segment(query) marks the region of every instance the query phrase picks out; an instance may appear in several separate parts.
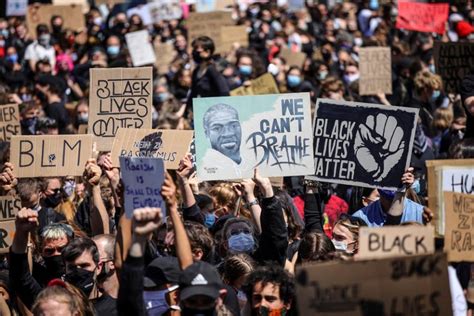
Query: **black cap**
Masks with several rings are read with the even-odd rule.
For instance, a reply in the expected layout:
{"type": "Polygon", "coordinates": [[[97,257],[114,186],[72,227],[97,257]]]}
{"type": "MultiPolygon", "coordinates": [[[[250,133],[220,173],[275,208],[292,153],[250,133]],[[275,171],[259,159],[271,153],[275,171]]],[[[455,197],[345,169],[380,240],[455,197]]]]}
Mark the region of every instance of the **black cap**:
{"type": "Polygon", "coordinates": [[[219,292],[224,286],[215,267],[206,262],[198,261],[187,268],[181,273],[179,285],[180,287],[180,300],[185,300],[196,295],[204,295],[215,299],[219,297],[219,292]]]}
{"type": "Polygon", "coordinates": [[[179,277],[181,272],[179,267],[179,263],[176,257],[160,257],[153,260],[147,267],[145,271],[144,283],[144,287],[147,288],[159,286],[166,284],[171,284],[176,285],[179,281],[179,277]]]}

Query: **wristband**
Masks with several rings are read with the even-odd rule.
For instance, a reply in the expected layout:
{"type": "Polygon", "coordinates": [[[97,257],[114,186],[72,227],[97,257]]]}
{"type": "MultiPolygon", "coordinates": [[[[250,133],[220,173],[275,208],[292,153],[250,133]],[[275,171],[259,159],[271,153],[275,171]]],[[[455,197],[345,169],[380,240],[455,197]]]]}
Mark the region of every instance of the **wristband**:
{"type": "Polygon", "coordinates": [[[252,206],[257,205],[259,204],[258,199],[255,198],[253,201],[249,201],[246,205],[247,208],[250,208],[252,206]]]}

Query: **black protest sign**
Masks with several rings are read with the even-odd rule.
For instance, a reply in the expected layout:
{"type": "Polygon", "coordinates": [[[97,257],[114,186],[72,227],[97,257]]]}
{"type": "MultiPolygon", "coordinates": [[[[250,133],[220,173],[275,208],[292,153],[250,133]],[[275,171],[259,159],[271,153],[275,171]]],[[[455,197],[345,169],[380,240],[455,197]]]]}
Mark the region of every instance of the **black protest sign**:
{"type": "Polygon", "coordinates": [[[417,118],[418,110],[413,108],[393,107],[381,105],[340,101],[324,99],[318,99],[315,111],[315,117],[313,126],[314,136],[315,175],[308,177],[323,182],[329,182],[368,187],[377,187],[389,189],[395,189],[399,186],[401,177],[404,172],[409,166],[417,118]]]}
{"type": "Polygon", "coordinates": [[[435,42],[434,49],[434,56],[436,71],[443,79],[445,91],[449,93],[459,93],[460,91],[462,80],[467,75],[474,69],[474,43],[464,42],[450,42],[446,43],[440,42],[435,42]]]}
{"type": "Polygon", "coordinates": [[[7,104],[5,105],[0,105],[0,141],[10,141],[11,135],[20,135],[21,133],[20,121],[18,104],[7,104]]]}
{"type": "Polygon", "coordinates": [[[151,66],[141,68],[131,68],[91,69],[90,74],[91,79],[89,100],[90,108],[89,112],[88,133],[95,136],[94,141],[97,141],[97,149],[101,151],[110,151],[118,128],[151,128],[152,122],[152,70],[151,66]]]}

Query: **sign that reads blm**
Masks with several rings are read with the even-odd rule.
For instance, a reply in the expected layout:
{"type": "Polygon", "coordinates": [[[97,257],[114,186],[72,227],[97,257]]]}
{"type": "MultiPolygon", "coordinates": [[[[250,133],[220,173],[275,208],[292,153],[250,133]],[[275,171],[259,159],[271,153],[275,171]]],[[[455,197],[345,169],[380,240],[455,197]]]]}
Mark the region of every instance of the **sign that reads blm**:
{"type": "Polygon", "coordinates": [[[16,167],[16,176],[20,178],[29,177],[70,176],[82,176],[85,165],[88,159],[92,157],[92,136],[88,135],[47,135],[45,136],[12,136],[11,140],[10,159],[16,167]]]}
{"type": "Polygon", "coordinates": [[[310,98],[309,93],[206,98],[193,98],[197,176],[201,181],[252,178],[254,168],[258,167],[260,173],[265,177],[276,176],[290,176],[314,174],[313,146],[311,132],[311,123],[310,98]]]}
{"type": "Polygon", "coordinates": [[[130,129],[119,129],[116,135],[111,152],[113,166],[119,166],[119,156],[129,157],[160,158],[164,161],[165,169],[178,169],[180,160],[184,157],[187,152],[193,137],[194,132],[191,130],[178,130],[130,129]]]}
{"type": "Polygon", "coordinates": [[[474,262],[474,195],[449,192],[445,192],[444,195],[445,205],[446,231],[445,236],[444,249],[447,253],[448,257],[448,261],[463,261],[474,262]]]}
{"type": "Polygon", "coordinates": [[[151,117],[152,113],[152,95],[153,91],[152,82],[152,67],[145,67],[143,68],[128,68],[94,69],[90,70],[91,83],[90,87],[90,103],[88,133],[93,134],[97,143],[97,149],[101,151],[110,151],[118,128],[151,128],[152,121],[151,117]]]}
{"type": "Polygon", "coordinates": [[[17,104],[8,104],[6,105],[0,105],[0,141],[10,141],[11,135],[21,135],[21,130],[19,118],[19,109],[17,104]]]}
{"type": "Polygon", "coordinates": [[[161,188],[164,181],[164,167],[163,160],[159,158],[136,158],[120,157],[120,165],[121,177],[124,183],[125,214],[127,218],[131,218],[136,208],[151,207],[157,207],[161,208],[164,219],[166,216],[165,204],[161,194],[161,188]]]}
{"type": "Polygon", "coordinates": [[[362,95],[374,95],[378,93],[392,94],[391,59],[391,52],[389,47],[362,47],[359,52],[360,62],[359,61],[360,69],[359,94],[362,95]]]}
{"type": "Polygon", "coordinates": [[[0,196],[0,254],[8,253],[10,247],[12,243],[15,230],[15,222],[14,220],[16,215],[21,208],[21,201],[11,196],[0,196]]]}
{"type": "Polygon", "coordinates": [[[425,255],[367,261],[328,262],[312,265],[302,266],[296,270],[296,290],[299,315],[337,316],[342,315],[346,316],[381,315],[452,315],[452,309],[446,255],[439,253],[429,255],[425,255]]]}
{"type": "Polygon", "coordinates": [[[377,187],[395,190],[399,185],[401,176],[409,166],[418,112],[418,109],[398,107],[389,107],[382,105],[318,99],[315,112],[314,129],[315,174],[309,178],[321,181],[368,187],[377,187]]]}
{"type": "Polygon", "coordinates": [[[459,93],[462,81],[474,68],[474,43],[464,42],[449,42],[445,43],[436,41],[434,45],[434,57],[436,68],[436,72],[442,77],[445,91],[449,93],[459,93]]]}

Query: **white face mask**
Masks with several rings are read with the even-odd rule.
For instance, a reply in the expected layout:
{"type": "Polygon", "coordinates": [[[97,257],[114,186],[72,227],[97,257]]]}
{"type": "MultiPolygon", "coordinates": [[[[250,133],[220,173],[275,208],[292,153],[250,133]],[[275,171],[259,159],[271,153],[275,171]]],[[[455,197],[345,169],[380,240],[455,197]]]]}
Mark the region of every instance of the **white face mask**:
{"type": "Polygon", "coordinates": [[[277,67],[275,64],[270,63],[267,68],[267,71],[273,75],[274,76],[278,75],[279,71],[278,65],[277,67]]]}
{"type": "Polygon", "coordinates": [[[346,252],[347,250],[347,245],[346,243],[342,241],[338,241],[334,239],[332,239],[332,242],[334,246],[336,249],[337,250],[338,250],[346,252]]]}

